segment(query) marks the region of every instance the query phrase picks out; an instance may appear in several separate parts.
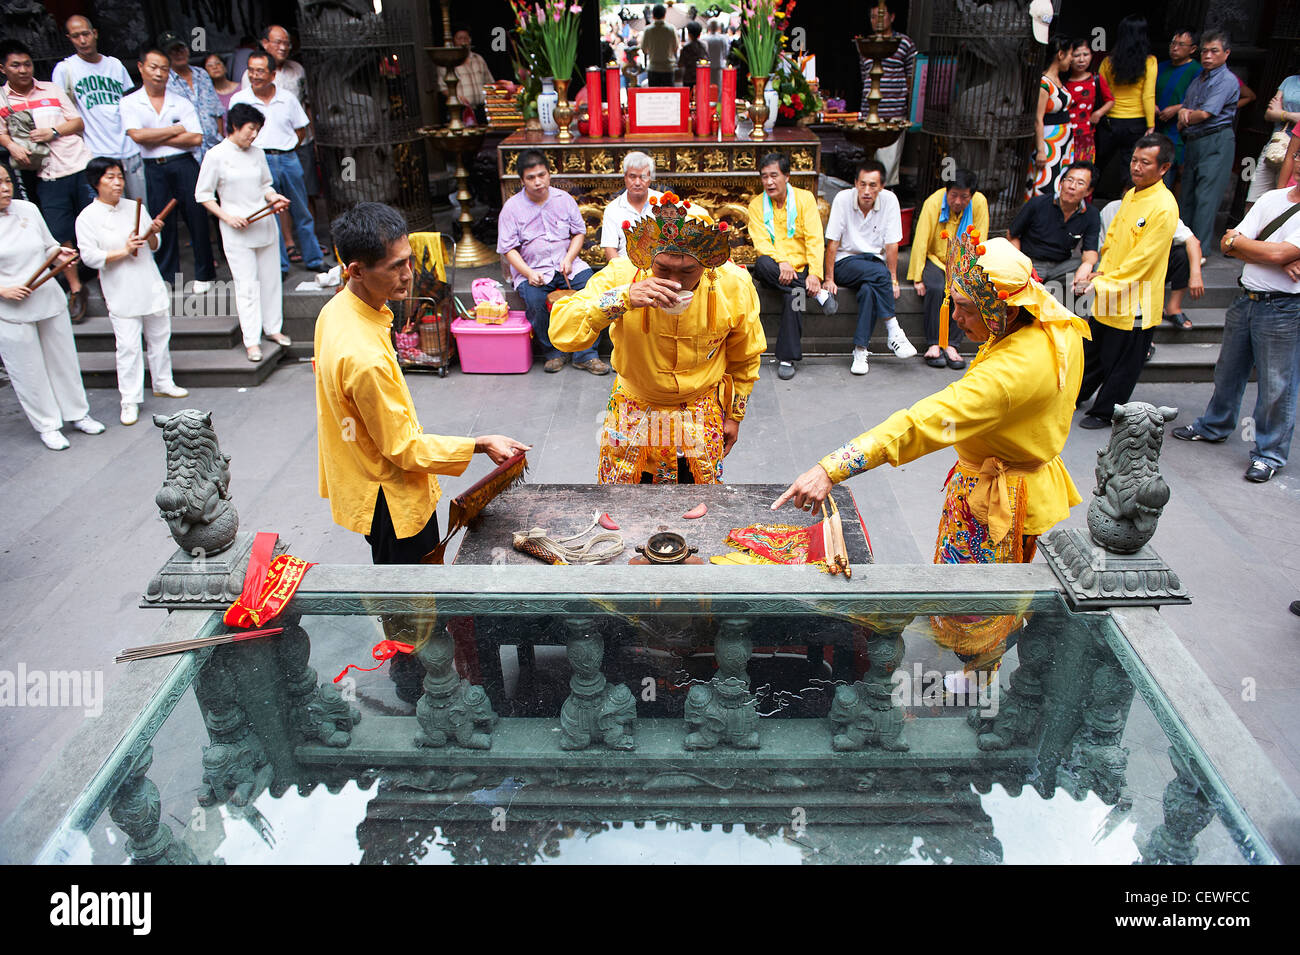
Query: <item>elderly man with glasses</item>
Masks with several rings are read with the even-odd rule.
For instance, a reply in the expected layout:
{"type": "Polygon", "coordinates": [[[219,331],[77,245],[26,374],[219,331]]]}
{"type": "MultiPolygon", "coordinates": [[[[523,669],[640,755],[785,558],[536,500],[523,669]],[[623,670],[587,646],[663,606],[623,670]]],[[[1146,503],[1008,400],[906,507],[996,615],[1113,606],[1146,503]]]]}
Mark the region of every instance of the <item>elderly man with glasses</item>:
{"type": "Polygon", "coordinates": [[[650,183],[654,180],[655,170],[653,159],[643,152],[633,151],[626,155],[623,162],[625,190],[608,203],[602,217],[601,245],[607,262],[626,255],[626,241],[622,226],[625,221],[635,223],[650,211],[650,198],[654,198],[656,202],[663,195],[660,191],[650,188],[650,183]]]}

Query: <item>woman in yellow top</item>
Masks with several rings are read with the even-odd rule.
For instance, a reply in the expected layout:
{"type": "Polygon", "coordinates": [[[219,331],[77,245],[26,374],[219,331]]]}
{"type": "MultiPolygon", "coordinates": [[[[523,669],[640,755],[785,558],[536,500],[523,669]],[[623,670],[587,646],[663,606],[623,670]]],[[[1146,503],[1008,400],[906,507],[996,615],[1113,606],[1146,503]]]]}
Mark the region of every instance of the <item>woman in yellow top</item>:
{"type": "Polygon", "coordinates": [[[931,194],[923,204],[915,225],[907,276],[924,305],[924,325],[928,348],[923,357],[930,367],[962,369],[966,363],[951,344],[940,349],[940,306],[943,300],[948,254],[948,236],[973,226],[978,234],[987,235],[989,228],[988,204],[984,196],[977,191],[977,176],[968,169],[957,169],[951,182],[931,194]]]}
{"type": "MultiPolygon", "coordinates": [[[[934,563],[1008,563],[1032,561],[1038,537],[1060,522],[1082,498],[1059,456],[1069,432],[1083,366],[1082,338],[1089,336],[1087,324],[1060,304],[1031,276],[1032,262],[1002,237],[979,244],[973,228],[951,241],[947,288],[955,320],[969,338],[982,344],[967,373],[943,390],[921,400],[829,454],[801,476],[771,505],[775,510],[788,501],[809,511],[819,506],[835,484],[885,463],[897,466],[951,445],[958,457],[948,479],[934,557],[934,563]]],[[[976,663],[975,669],[996,668],[997,649],[1019,621],[1014,617],[933,618],[937,639],[976,663]]]]}
{"type": "Polygon", "coordinates": [[[1131,184],[1126,173],[1133,146],[1140,137],[1152,131],[1156,122],[1155,91],[1158,70],[1156,57],[1151,55],[1146,19],[1138,14],[1120,20],[1115,46],[1098,71],[1109,87],[1114,98],[1114,105],[1098,131],[1098,167],[1102,173],[1096,192],[1099,197],[1119,198],[1131,184]]]}

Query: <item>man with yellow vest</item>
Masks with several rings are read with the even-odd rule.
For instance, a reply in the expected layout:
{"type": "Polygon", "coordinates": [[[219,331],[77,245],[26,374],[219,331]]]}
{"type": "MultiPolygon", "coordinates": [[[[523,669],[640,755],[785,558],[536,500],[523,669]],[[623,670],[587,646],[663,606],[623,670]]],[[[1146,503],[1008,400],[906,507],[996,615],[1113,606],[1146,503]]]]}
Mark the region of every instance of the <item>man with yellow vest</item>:
{"type": "Polygon", "coordinates": [[[957,169],[952,180],[929,196],[923,204],[914,229],[907,277],[924,303],[924,327],[928,346],[923,358],[930,367],[962,369],[966,364],[952,344],[940,347],[940,308],[944,295],[949,237],[973,228],[981,236],[988,236],[989,220],[987,199],[977,191],[977,177],[971,170],[957,169]]]}
{"type": "Polygon", "coordinates": [[[747,270],[731,262],[727,223],[715,223],[697,207],[669,192],[650,198],[646,217],[622,223],[627,254],[610,261],[582,290],[557,302],[551,312],[549,336],[555,347],[568,352],[589,347],[606,327],[613,345],[612,363],[618,372],[601,433],[597,479],[601,484],[676,483],[720,484],[724,457],[736,442],[767,342],[760,323],[758,297],[747,270]]]}
{"type": "Polygon", "coordinates": [[[814,193],[789,185],[790,161],[785,154],[772,152],[764,156],[758,167],[764,191],[752,199],[748,207],[748,235],[757,255],[752,272],[758,281],[783,295],[783,311],[775,348],[779,379],[793,379],[796,369],[793,363],[802,359],[801,341],[804,293],[817,297],[825,312],[834,313],[837,301],[822,289],[824,270],[824,232],[814,193]]]}
{"type": "Polygon", "coordinates": [[[1129,168],[1134,186],[1127,191],[1108,230],[1099,267],[1086,287],[1096,292],[1091,323],[1092,340],[1085,345],[1085,367],[1077,402],[1080,406],[1096,393],[1094,403],[1080,423],[1081,429],[1111,428],[1114,406],[1129,401],[1151,346],[1155,326],[1161,322],[1164,302],[1164,287],[1170,249],[1179,218],[1178,203],[1162,181],[1173,160],[1174,144],[1163,134],[1155,133],[1142,136],[1135,145],[1129,168]]]}
{"type": "Polygon", "coordinates": [[[423,433],[391,340],[392,313],[386,302],[406,298],[412,280],[411,247],[402,213],[381,203],[362,202],[334,220],[330,230],[347,279],[344,288],[322,308],[315,325],[316,394],[320,495],[329,499],[335,523],[366,536],[374,564],[417,564],[439,544],[436,506],[442,492],[434,475],[463,473],[474,453],[486,453],[496,465],[528,447],[506,436],[448,437],[423,433]]]}

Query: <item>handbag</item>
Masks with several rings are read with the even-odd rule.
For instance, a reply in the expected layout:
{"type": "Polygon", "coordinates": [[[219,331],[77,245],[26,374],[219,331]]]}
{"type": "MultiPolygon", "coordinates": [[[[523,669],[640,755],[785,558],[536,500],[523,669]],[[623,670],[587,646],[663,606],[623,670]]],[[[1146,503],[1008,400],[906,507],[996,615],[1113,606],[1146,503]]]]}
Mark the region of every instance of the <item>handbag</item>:
{"type": "Polygon", "coordinates": [[[1263,162],[1272,167],[1280,167],[1284,159],[1291,140],[1291,134],[1286,131],[1276,131],[1264,148],[1262,155],[1263,162]]]}
{"type": "Polygon", "coordinates": [[[7,95],[0,88],[0,95],[8,112],[7,118],[7,131],[11,139],[28,152],[29,162],[25,164],[17,161],[11,154],[10,160],[16,168],[26,171],[39,171],[50,152],[49,143],[36,143],[31,140],[31,134],[36,127],[34,116],[30,110],[15,111],[7,95]]]}

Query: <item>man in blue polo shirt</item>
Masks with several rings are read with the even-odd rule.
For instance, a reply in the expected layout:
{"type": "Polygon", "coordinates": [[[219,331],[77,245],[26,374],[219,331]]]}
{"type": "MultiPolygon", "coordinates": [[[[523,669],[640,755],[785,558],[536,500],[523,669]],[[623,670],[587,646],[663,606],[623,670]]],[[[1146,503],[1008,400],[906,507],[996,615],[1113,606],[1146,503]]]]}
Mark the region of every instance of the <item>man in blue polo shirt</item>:
{"type": "Polygon", "coordinates": [[[1073,285],[1085,285],[1099,257],[1100,220],[1097,209],[1088,202],[1096,170],[1092,162],[1078,161],[1068,166],[1060,179],[1060,197],[1045,193],[1034,197],[1019,210],[1010,227],[1008,237],[1012,244],[1029,256],[1042,283],[1063,282],[1069,277],[1073,285]]]}
{"type": "Polygon", "coordinates": [[[1201,71],[1189,84],[1178,113],[1177,125],[1185,144],[1183,182],[1180,197],[1180,218],[1187,223],[1204,249],[1210,248],[1215,216],[1232,174],[1235,149],[1233,125],[1240,88],[1236,76],[1225,66],[1230,52],[1230,40],[1224,31],[1206,31],[1201,40],[1201,71]]]}

